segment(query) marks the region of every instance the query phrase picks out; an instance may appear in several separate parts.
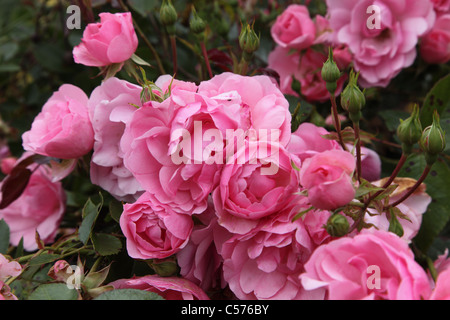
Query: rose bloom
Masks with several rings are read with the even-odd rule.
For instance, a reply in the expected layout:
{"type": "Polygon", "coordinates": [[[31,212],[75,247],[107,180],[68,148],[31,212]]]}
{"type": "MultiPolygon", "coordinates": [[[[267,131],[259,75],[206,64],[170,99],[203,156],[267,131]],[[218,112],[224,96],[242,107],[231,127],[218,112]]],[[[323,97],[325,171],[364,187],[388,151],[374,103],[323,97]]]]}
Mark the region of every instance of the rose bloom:
{"type": "Polygon", "coordinates": [[[196,284],[205,291],[225,287],[221,275],[222,258],[219,253],[223,243],[232,235],[219,225],[217,219],[212,201],[209,201],[208,209],[203,213],[195,216],[201,223],[195,225],[187,245],[176,254],[177,260],[180,270],[180,275],[184,278],[191,281],[196,284]]]}
{"type": "Polygon", "coordinates": [[[136,277],[129,279],[120,279],[108,284],[112,286],[116,289],[138,289],[153,292],[159,295],[166,300],[209,300],[209,298],[203,290],[193,283],[185,279],[177,277],[161,277],[157,275],[148,275],[141,277],[136,277]]]}
{"type": "Polygon", "coordinates": [[[189,215],[176,213],[169,206],[159,203],[155,197],[150,193],[146,192],[133,203],[124,205],[124,210],[120,218],[120,226],[126,238],[127,250],[130,257],[137,259],[161,259],[169,257],[177,252],[187,244],[193,228],[193,221],[189,215]]]}
{"type": "Polygon", "coordinates": [[[398,1],[383,0],[379,1],[367,0],[362,1],[358,0],[342,1],[326,0],[330,25],[334,32],[334,42],[347,45],[354,56],[354,64],[355,70],[360,72],[359,82],[364,87],[372,87],[377,86],[386,87],[392,79],[404,68],[411,66],[416,56],[416,46],[418,39],[431,29],[435,20],[435,14],[432,3],[428,0],[418,1],[414,0],[398,1]],[[376,5],[380,10],[379,16],[366,12],[371,5],[376,5]]]}
{"type": "Polygon", "coordinates": [[[271,29],[271,35],[275,42],[281,47],[286,48],[305,49],[312,45],[315,39],[316,31],[315,25],[310,16],[307,6],[294,4],[288,6],[277,18],[271,29]]]}
{"type": "MultiPolygon", "coordinates": [[[[283,94],[277,86],[268,76],[243,76],[228,72],[214,76],[211,80],[201,82],[198,89],[199,94],[217,100],[221,99],[223,103],[227,102],[227,109],[235,110],[237,108],[239,115],[233,115],[239,122],[237,128],[242,129],[245,133],[250,129],[257,131],[274,129],[279,131],[279,142],[285,147],[289,141],[291,134],[291,115],[289,111],[289,104],[283,94]]],[[[227,126],[227,128],[234,129],[233,127],[227,126]]]]}
{"type": "Polygon", "coordinates": [[[99,14],[100,18],[100,23],[89,23],[84,31],[80,44],[73,49],[74,62],[89,66],[95,66],[99,67],[126,61],[133,55],[137,48],[138,44],[138,40],[133,26],[132,17],[130,12],[112,14],[105,12],[99,14]]]}
{"type": "Polygon", "coordinates": [[[223,244],[221,254],[224,260],[223,267],[223,275],[233,293],[241,300],[282,300],[309,299],[313,297],[303,290],[298,278],[303,270],[303,265],[308,259],[313,248],[310,238],[301,219],[292,222],[293,216],[301,210],[298,206],[287,210],[282,210],[276,215],[248,233],[235,235],[223,244]]]}
{"type": "Polygon", "coordinates": [[[193,91],[178,87],[174,87],[170,97],[161,102],[155,101],[149,101],[136,111],[126,126],[121,143],[121,147],[124,152],[124,163],[127,169],[131,171],[141,185],[143,189],[155,195],[159,202],[169,205],[179,213],[189,214],[197,214],[202,212],[206,209],[208,196],[213,187],[219,173],[218,167],[216,163],[207,164],[197,157],[196,143],[200,143],[199,156],[203,157],[203,132],[210,128],[216,128],[216,123],[224,123],[220,120],[227,116],[219,111],[218,120],[213,119],[206,109],[208,108],[203,99],[193,91]],[[196,119],[201,126],[196,136],[195,131],[196,119]],[[191,142],[195,146],[187,152],[187,146],[191,146],[191,142]],[[177,147],[186,144],[186,149],[181,150],[177,147]]]}
{"type": "Polygon", "coordinates": [[[436,12],[444,13],[448,13],[450,10],[450,0],[431,0],[432,3],[436,12]]]}
{"type": "Polygon", "coordinates": [[[40,113],[35,117],[30,130],[22,134],[23,146],[25,150],[46,156],[64,159],[69,159],[78,158],[85,155],[92,149],[94,141],[94,133],[89,118],[87,106],[88,98],[86,94],[78,87],[68,84],[64,84],[55,92],[44,105],[40,113]]]}
{"type": "Polygon", "coordinates": [[[94,132],[95,139],[90,167],[90,177],[92,183],[98,185],[111,194],[117,199],[123,201],[130,202],[134,201],[144,192],[139,183],[128,169],[124,166],[123,159],[123,152],[120,147],[120,143],[126,124],[131,118],[133,114],[137,109],[132,104],[139,106],[141,105],[140,99],[141,87],[117,78],[110,78],[94,89],[90,96],[88,104],[89,108],[89,114],[94,132]]]}
{"type": "Polygon", "coordinates": [[[66,209],[65,202],[66,199],[64,191],[60,182],[52,182],[50,173],[47,168],[40,166],[31,176],[27,186],[21,195],[7,207],[0,211],[0,219],[4,219],[10,229],[10,242],[13,246],[17,246],[23,237],[23,246],[26,251],[33,251],[38,249],[35,238],[37,231],[42,241],[47,244],[53,242],[57,234],[59,225],[66,209]]]}
{"type": "Polygon", "coordinates": [[[305,160],[300,169],[300,183],[308,192],[308,198],[313,206],[319,209],[328,210],[333,210],[345,205],[351,201],[355,195],[355,189],[352,179],[352,174],[355,169],[356,163],[354,156],[350,153],[342,150],[329,150],[317,154],[312,157],[305,160]]]}
{"type": "Polygon", "coordinates": [[[231,232],[242,234],[246,233],[258,225],[260,219],[271,215],[283,208],[296,198],[295,193],[299,191],[299,182],[298,171],[293,168],[292,162],[299,166],[298,159],[289,153],[279,144],[264,143],[259,141],[251,141],[239,149],[232,159],[223,167],[218,187],[213,192],[213,199],[217,215],[219,219],[219,224],[231,232]]]}
{"type": "Polygon", "coordinates": [[[0,254],[0,281],[4,281],[8,278],[10,277],[14,277],[18,276],[22,272],[22,268],[20,264],[18,262],[14,261],[9,261],[4,255],[0,254]]]}
{"type": "Polygon", "coordinates": [[[431,293],[431,289],[427,274],[424,270],[415,260],[413,253],[405,241],[394,234],[389,232],[377,230],[373,232],[363,232],[353,237],[340,238],[318,247],[305,265],[305,271],[300,277],[304,289],[321,295],[321,299],[336,300],[362,300],[366,299],[375,300],[381,299],[386,300],[413,300],[428,299],[431,293]]]}
{"type": "Polygon", "coordinates": [[[443,14],[438,17],[435,24],[430,32],[423,36],[420,43],[420,52],[421,56],[426,62],[431,63],[442,64],[450,61],[450,13],[446,13],[448,14],[443,14]]]}
{"type": "Polygon", "coordinates": [[[434,266],[437,273],[437,278],[434,285],[432,295],[430,296],[430,300],[450,300],[450,260],[448,257],[448,249],[445,249],[444,254],[438,256],[438,257],[434,262],[434,266]]]}

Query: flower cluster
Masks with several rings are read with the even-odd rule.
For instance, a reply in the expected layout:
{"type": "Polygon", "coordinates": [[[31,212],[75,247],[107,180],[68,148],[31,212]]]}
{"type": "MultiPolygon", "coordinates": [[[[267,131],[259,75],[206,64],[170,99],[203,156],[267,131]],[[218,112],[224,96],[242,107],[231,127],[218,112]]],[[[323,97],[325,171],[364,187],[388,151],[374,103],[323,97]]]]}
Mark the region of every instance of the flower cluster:
{"type": "MultiPolygon", "coordinates": [[[[1,168],[6,177],[1,188],[18,175],[27,175],[26,184],[18,196],[0,209],[0,217],[9,227],[13,247],[21,243],[26,251],[45,250],[45,245],[54,242],[66,208],[66,196],[62,188],[62,180],[72,173],[78,162],[87,165],[90,181],[123,205],[118,224],[129,258],[148,263],[155,271],[151,274],[112,281],[103,290],[136,289],[153,292],[166,299],[212,299],[217,295],[240,299],[449,299],[450,261],[445,254],[435,261],[434,274],[428,274],[416,260],[409,245],[420,229],[422,217],[431,201],[424,184],[395,177],[388,183],[381,176],[381,160],[376,152],[362,145],[355,126],[355,140],[343,143],[331,131],[306,121],[292,131],[292,117],[285,94],[300,95],[310,101],[328,101],[343,91],[347,72],[338,75],[336,91],[331,93],[320,73],[330,47],[339,70],[344,71],[352,64],[359,73],[361,86],[386,86],[392,78],[415,60],[417,40],[422,37],[421,52],[431,63],[449,60],[448,47],[441,46],[441,38],[448,37],[448,4],[428,1],[377,1],[382,17],[379,28],[368,29],[364,13],[372,1],[327,1],[329,16],[311,19],[306,5],[291,5],[276,20],[270,31],[277,46],[268,58],[269,66],[280,74],[280,84],[267,75],[246,75],[224,72],[197,83],[164,74],[152,81],[145,79],[138,84],[111,75],[111,66],[116,66],[115,71],[140,59],[135,54],[138,43],[130,13],[100,13],[101,22],[89,24],[85,29],[81,43],[73,49],[74,62],[100,67],[106,77],[89,95],[74,85],[64,84],[49,98],[27,132],[22,135],[24,153],[21,158],[2,157],[1,168]],[[296,92],[294,82],[300,82],[300,90],[296,92]],[[443,11],[435,22],[436,10],[443,11]],[[393,181],[398,188],[388,188],[393,181]]],[[[21,265],[0,255],[0,298],[15,298],[3,280],[20,275],[21,265]]],[[[56,281],[66,281],[67,261],[58,261],[48,273],[56,281]]],[[[92,282],[105,278],[101,272],[93,272],[83,279],[83,287],[93,298],[96,294],[92,282]]],[[[2,203],[8,199],[3,193],[2,203]]]]}

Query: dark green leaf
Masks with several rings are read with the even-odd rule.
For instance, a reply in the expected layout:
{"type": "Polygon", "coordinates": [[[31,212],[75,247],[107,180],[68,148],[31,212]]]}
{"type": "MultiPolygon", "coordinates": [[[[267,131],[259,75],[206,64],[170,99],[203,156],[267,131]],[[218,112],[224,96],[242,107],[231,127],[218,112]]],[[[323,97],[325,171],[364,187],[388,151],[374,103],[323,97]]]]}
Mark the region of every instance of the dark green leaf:
{"type": "Polygon", "coordinates": [[[9,247],[10,237],[10,230],[8,225],[2,218],[0,221],[0,253],[5,254],[6,254],[7,251],[9,247]]]}
{"type": "Polygon", "coordinates": [[[122,244],[120,240],[114,236],[109,234],[99,233],[94,233],[91,237],[92,242],[94,247],[94,249],[99,255],[106,256],[116,254],[119,252],[122,247],[122,244]]]}
{"type": "Polygon", "coordinates": [[[31,259],[29,263],[30,266],[47,264],[48,263],[58,260],[60,256],[57,254],[41,254],[31,259]]]}
{"type": "Polygon", "coordinates": [[[78,296],[78,292],[74,289],[69,289],[66,284],[60,283],[51,283],[49,284],[44,284],[40,286],[33,291],[28,298],[28,300],[77,300],[78,296]]]}
{"type": "Polygon", "coordinates": [[[117,289],[109,291],[102,294],[93,300],[164,300],[162,297],[155,293],[147,291],[135,289],[117,289]]]}
{"type": "Polygon", "coordinates": [[[429,92],[426,97],[423,106],[421,109],[420,120],[424,129],[427,126],[431,125],[433,118],[433,113],[435,109],[443,119],[444,117],[444,112],[450,109],[450,74],[439,80],[429,92]]]}
{"type": "Polygon", "coordinates": [[[119,223],[120,221],[120,217],[123,211],[123,205],[122,203],[118,201],[112,200],[109,204],[109,212],[111,216],[115,221],[119,223]]]}
{"type": "Polygon", "coordinates": [[[92,199],[88,199],[83,209],[82,214],[83,219],[79,229],[79,237],[80,241],[84,244],[86,244],[89,238],[93,228],[93,226],[95,222],[99,212],[97,206],[90,200],[92,199]]]}

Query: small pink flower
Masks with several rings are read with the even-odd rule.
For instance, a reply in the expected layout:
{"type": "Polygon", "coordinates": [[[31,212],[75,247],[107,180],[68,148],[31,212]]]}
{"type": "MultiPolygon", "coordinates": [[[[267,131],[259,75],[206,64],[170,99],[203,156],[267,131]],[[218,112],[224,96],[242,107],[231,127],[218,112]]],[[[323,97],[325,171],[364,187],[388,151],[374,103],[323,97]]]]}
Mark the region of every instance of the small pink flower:
{"type": "Polygon", "coordinates": [[[100,23],[89,23],[84,31],[80,44],[73,49],[74,62],[89,66],[95,66],[99,67],[126,61],[133,55],[137,48],[138,44],[138,40],[133,26],[132,17],[130,12],[112,14],[105,12],[99,14],[101,20],[100,23]]]}
{"type": "Polygon", "coordinates": [[[188,215],[175,213],[169,206],[159,203],[155,197],[149,193],[145,193],[133,203],[124,205],[124,210],[120,218],[120,225],[123,233],[127,240],[127,250],[130,257],[137,259],[161,259],[166,258],[176,253],[186,245],[192,232],[193,226],[192,218],[188,215]]]}
{"type": "Polygon", "coordinates": [[[271,35],[275,42],[281,47],[286,48],[305,49],[312,45],[315,39],[316,31],[314,23],[310,17],[308,9],[306,6],[293,4],[287,7],[285,11],[280,15],[277,18],[271,29],[271,35]]]}
{"type": "Polygon", "coordinates": [[[438,17],[431,31],[422,37],[420,44],[420,53],[422,57],[426,62],[439,64],[442,63],[447,63],[450,59],[450,13],[446,13],[448,14],[443,14],[438,17]]]}
{"type": "Polygon", "coordinates": [[[312,157],[305,160],[300,169],[300,183],[308,192],[308,198],[312,205],[319,209],[328,210],[333,210],[350,202],[355,197],[355,189],[352,179],[352,174],[355,169],[356,161],[351,153],[341,150],[331,150],[316,154],[312,157]]]}
{"type": "Polygon", "coordinates": [[[126,81],[115,78],[110,78],[93,90],[88,102],[89,110],[89,115],[93,126],[95,142],[94,143],[90,167],[90,174],[91,182],[101,187],[112,194],[116,198],[122,201],[130,202],[134,201],[144,192],[139,183],[128,169],[124,166],[123,159],[123,152],[120,146],[120,142],[127,123],[137,109],[132,105],[141,106],[140,95],[142,88],[126,81]]]}
{"type": "Polygon", "coordinates": [[[10,277],[15,277],[21,274],[22,270],[22,266],[17,262],[8,260],[4,255],[0,254],[0,282],[5,280],[10,277]]]}
{"type": "Polygon", "coordinates": [[[376,300],[380,299],[387,300],[413,300],[428,299],[431,293],[431,287],[426,272],[414,259],[414,255],[406,242],[394,234],[389,232],[377,230],[373,232],[363,232],[353,237],[340,238],[318,247],[305,265],[305,271],[300,277],[303,287],[307,290],[321,295],[321,299],[336,300],[361,300],[365,299],[376,300]]]}
{"type": "Polygon", "coordinates": [[[4,219],[10,229],[10,242],[13,246],[17,246],[23,237],[23,246],[26,251],[33,251],[38,248],[35,240],[36,232],[38,233],[42,241],[47,244],[53,242],[57,234],[60,222],[65,212],[66,207],[65,204],[66,197],[64,191],[60,182],[52,182],[52,177],[50,172],[47,167],[41,166],[31,176],[26,188],[20,196],[6,208],[0,210],[0,219],[4,219]]]}
{"type": "Polygon", "coordinates": [[[175,277],[162,277],[155,275],[149,275],[141,277],[136,277],[129,279],[123,279],[108,283],[116,289],[136,289],[148,291],[156,293],[166,300],[209,300],[209,298],[203,290],[193,283],[186,279],[175,277]]]}
{"type": "Polygon", "coordinates": [[[39,154],[51,157],[66,159],[71,159],[78,158],[85,155],[92,149],[94,141],[94,135],[89,117],[87,108],[88,98],[84,92],[78,87],[68,84],[63,84],[50,98],[44,105],[41,111],[36,117],[33,122],[30,130],[26,132],[22,135],[24,149],[39,154]]]}

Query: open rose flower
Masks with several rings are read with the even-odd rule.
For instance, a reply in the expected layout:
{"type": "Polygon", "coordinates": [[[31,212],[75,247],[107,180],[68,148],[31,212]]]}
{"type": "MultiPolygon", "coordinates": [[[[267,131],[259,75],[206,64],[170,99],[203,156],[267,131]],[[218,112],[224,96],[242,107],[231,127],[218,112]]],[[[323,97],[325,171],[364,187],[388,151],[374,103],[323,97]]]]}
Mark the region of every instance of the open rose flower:
{"type": "Polygon", "coordinates": [[[112,14],[105,12],[99,14],[101,21],[98,23],[89,23],[84,31],[80,44],[73,49],[74,62],[89,66],[95,66],[99,67],[126,61],[133,55],[137,48],[138,44],[138,40],[133,26],[132,17],[130,12],[112,14]]]}
{"type": "Polygon", "coordinates": [[[66,208],[65,203],[66,197],[64,191],[60,182],[51,182],[52,176],[46,167],[40,167],[32,174],[28,183],[25,189],[18,199],[17,199],[8,206],[0,211],[0,219],[4,219],[8,225],[10,230],[10,242],[13,246],[17,246],[23,237],[23,246],[26,251],[33,251],[37,249],[36,236],[36,231],[44,243],[48,244],[53,242],[57,234],[61,219],[62,219],[66,208]]]}
{"type": "Polygon", "coordinates": [[[291,4],[293,5],[288,6],[284,12],[278,16],[274,24],[271,29],[271,35],[275,42],[280,46],[284,48],[304,49],[312,45],[315,39],[316,31],[315,25],[309,14],[308,8],[303,5],[291,4]]]}
{"type": "Polygon", "coordinates": [[[361,85],[365,87],[387,86],[394,77],[404,68],[411,66],[416,57],[416,47],[419,38],[429,31],[435,22],[435,14],[432,3],[428,0],[420,1],[413,0],[399,1],[393,1],[383,0],[379,1],[367,0],[362,1],[358,0],[345,1],[327,0],[329,20],[334,33],[334,41],[339,44],[346,44],[354,56],[354,68],[361,73],[359,79],[361,85]],[[371,5],[377,6],[371,11],[367,12],[371,5]]]}
{"type": "Polygon", "coordinates": [[[437,19],[431,31],[424,36],[421,40],[420,45],[420,52],[421,56],[426,62],[439,64],[442,63],[447,63],[450,59],[450,11],[449,13],[440,15],[437,19]]]}
{"type": "Polygon", "coordinates": [[[413,253],[405,241],[392,233],[384,231],[376,231],[372,233],[363,232],[353,237],[340,238],[318,247],[305,265],[305,272],[300,277],[303,287],[312,292],[321,293],[321,299],[336,300],[362,300],[366,299],[375,300],[381,299],[386,300],[413,300],[428,299],[431,293],[431,286],[427,275],[423,268],[415,261],[413,253]]]}
{"type": "Polygon", "coordinates": [[[148,275],[141,277],[136,277],[129,279],[120,279],[108,284],[112,286],[116,289],[136,289],[148,291],[156,293],[166,300],[209,300],[209,298],[203,290],[193,283],[185,279],[177,277],[162,277],[155,275],[148,275]]]}
{"type": "Polygon", "coordinates": [[[72,159],[84,156],[92,149],[94,141],[94,135],[87,108],[88,98],[86,94],[78,87],[68,84],[64,84],[55,92],[44,105],[41,111],[36,117],[33,122],[30,130],[26,132],[22,135],[24,150],[51,157],[66,159],[72,159]]]}
{"type": "Polygon", "coordinates": [[[296,196],[295,193],[299,191],[299,182],[298,171],[293,168],[292,162],[299,164],[298,159],[291,155],[279,144],[265,143],[256,141],[252,141],[238,150],[234,157],[229,160],[222,170],[219,186],[213,191],[213,198],[220,225],[233,233],[245,234],[258,225],[260,219],[274,214],[291,203],[296,196]]]}
{"type": "Polygon", "coordinates": [[[193,228],[193,221],[189,215],[182,214],[178,214],[169,207],[159,203],[155,197],[149,193],[145,193],[133,203],[124,205],[124,210],[120,218],[120,225],[123,233],[127,240],[127,250],[130,257],[137,259],[161,259],[166,258],[177,252],[187,244],[193,228]]]}
{"type": "Polygon", "coordinates": [[[22,271],[22,266],[17,262],[8,260],[4,255],[0,254],[0,281],[5,281],[7,278],[11,277],[15,277],[19,275],[22,271]]]}
{"type": "Polygon", "coordinates": [[[90,96],[88,104],[89,108],[89,114],[94,132],[94,144],[90,167],[90,176],[92,183],[100,186],[121,201],[133,202],[144,192],[139,183],[128,169],[124,166],[123,159],[123,152],[120,147],[120,143],[126,124],[131,118],[136,109],[135,105],[139,106],[141,104],[140,99],[141,87],[117,78],[110,78],[94,89],[90,96]]]}
{"type": "Polygon", "coordinates": [[[352,174],[355,169],[356,161],[354,157],[351,153],[341,150],[329,150],[317,154],[312,157],[305,160],[302,165],[300,172],[300,183],[308,192],[308,198],[313,206],[319,209],[328,210],[332,210],[345,205],[351,201],[355,195],[355,189],[352,179],[352,174]]]}
{"type": "Polygon", "coordinates": [[[301,219],[291,221],[293,217],[300,209],[298,207],[294,209],[283,210],[272,219],[267,220],[265,224],[261,225],[250,232],[242,235],[237,234],[225,242],[222,247],[221,254],[224,260],[223,267],[223,274],[231,289],[238,299],[245,300],[249,299],[280,300],[307,299],[312,297],[305,293],[298,278],[302,272],[304,263],[308,260],[313,248],[310,238],[301,219]]]}

